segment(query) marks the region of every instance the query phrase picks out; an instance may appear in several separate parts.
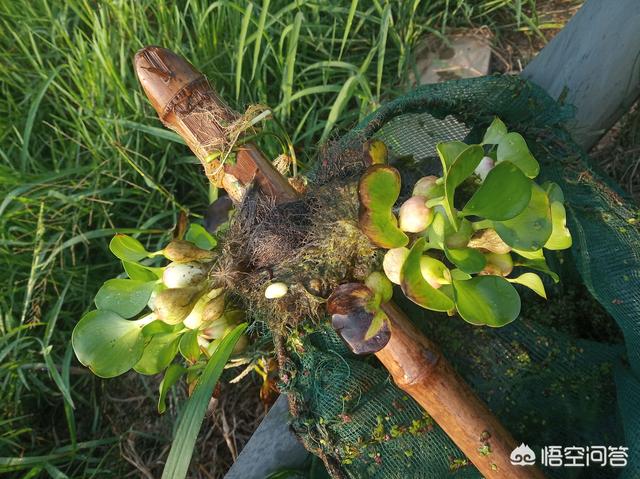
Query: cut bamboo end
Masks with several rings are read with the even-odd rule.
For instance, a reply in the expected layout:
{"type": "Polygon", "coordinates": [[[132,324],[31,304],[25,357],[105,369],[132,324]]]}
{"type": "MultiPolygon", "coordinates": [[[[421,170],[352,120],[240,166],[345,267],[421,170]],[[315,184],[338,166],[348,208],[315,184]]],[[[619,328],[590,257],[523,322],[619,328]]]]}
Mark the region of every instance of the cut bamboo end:
{"type": "Polygon", "coordinates": [[[234,203],[239,204],[250,186],[254,181],[262,191],[279,203],[293,201],[298,198],[298,193],[253,144],[243,144],[241,148],[237,148],[234,162],[225,157],[232,145],[226,129],[240,117],[222,101],[210,86],[204,75],[182,57],[167,49],[155,46],[147,46],[136,53],[134,62],[137,75],[144,91],[164,125],[179,134],[201,162],[211,183],[226,190],[234,203]]]}

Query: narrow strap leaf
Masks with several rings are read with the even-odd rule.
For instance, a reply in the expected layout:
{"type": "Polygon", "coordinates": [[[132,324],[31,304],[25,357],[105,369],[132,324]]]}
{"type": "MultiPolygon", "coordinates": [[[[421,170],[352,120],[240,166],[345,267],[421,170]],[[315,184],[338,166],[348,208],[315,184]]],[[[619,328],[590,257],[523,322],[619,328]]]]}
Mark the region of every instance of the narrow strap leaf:
{"type": "Polygon", "coordinates": [[[185,479],[196,440],[206,412],[212,393],[226,363],[231,354],[236,343],[247,327],[246,322],[238,326],[224,337],[207,364],[193,394],[189,399],[183,415],[180,420],[161,479],[185,479]]]}

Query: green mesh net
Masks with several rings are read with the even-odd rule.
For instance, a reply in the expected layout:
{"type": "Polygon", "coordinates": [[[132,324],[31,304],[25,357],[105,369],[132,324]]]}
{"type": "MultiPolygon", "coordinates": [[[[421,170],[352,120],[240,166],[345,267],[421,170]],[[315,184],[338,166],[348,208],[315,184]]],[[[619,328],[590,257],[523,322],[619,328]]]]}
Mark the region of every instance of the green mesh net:
{"type": "MultiPolygon", "coordinates": [[[[413,155],[424,176],[438,171],[435,143],[455,139],[475,141],[496,115],[513,131],[521,132],[542,167],[540,181],[555,180],[565,192],[569,226],[575,241],[570,252],[546,255],[563,279],[559,285],[546,284],[550,297],[547,303],[523,292],[523,313],[517,321],[501,329],[474,327],[457,318],[424,311],[397,299],[416,325],[440,346],[445,356],[516,438],[539,452],[541,446],[623,445],[629,447],[629,465],[624,468],[546,468],[548,477],[640,478],[640,320],[640,237],[638,213],[631,200],[596,171],[584,153],[574,143],[562,125],[572,114],[571,108],[558,105],[539,88],[517,77],[495,76],[422,87],[380,108],[340,141],[342,146],[380,137],[396,155],[413,155]]],[[[365,478],[477,478],[481,475],[422,409],[394,385],[375,357],[354,357],[331,328],[302,323],[285,341],[285,383],[294,415],[291,425],[310,451],[322,456],[334,477],[365,478]]]]}

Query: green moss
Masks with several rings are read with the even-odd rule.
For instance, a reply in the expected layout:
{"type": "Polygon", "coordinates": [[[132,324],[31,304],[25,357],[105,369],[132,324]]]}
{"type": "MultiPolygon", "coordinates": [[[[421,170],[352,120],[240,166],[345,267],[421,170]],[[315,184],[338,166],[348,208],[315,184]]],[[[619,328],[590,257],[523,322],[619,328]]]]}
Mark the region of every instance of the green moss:
{"type": "Polygon", "coordinates": [[[450,461],[449,467],[450,471],[454,471],[453,472],[457,471],[462,468],[465,467],[469,466],[469,461],[465,458],[452,458],[450,461]]]}

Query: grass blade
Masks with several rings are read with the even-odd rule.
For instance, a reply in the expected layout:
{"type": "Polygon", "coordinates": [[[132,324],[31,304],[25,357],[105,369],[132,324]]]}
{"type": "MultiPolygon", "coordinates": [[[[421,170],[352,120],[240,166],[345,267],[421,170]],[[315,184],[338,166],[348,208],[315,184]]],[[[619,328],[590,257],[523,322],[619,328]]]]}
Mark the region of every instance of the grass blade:
{"type": "Polygon", "coordinates": [[[77,244],[84,243],[97,238],[109,237],[117,233],[134,234],[165,234],[167,231],[160,229],[153,229],[123,228],[104,228],[78,234],[53,249],[45,261],[41,263],[39,267],[43,269],[56,259],[57,255],[67,248],[71,247],[77,244]]]}
{"type": "Polygon", "coordinates": [[[321,61],[309,65],[302,70],[300,74],[303,74],[316,69],[329,71],[342,69],[356,73],[359,71],[359,67],[347,62],[339,61],[321,61]]]}
{"type": "Polygon", "coordinates": [[[20,157],[21,167],[21,171],[25,173],[29,154],[28,150],[31,134],[39,106],[50,85],[58,73],[59,68],[52,72],[38,92],[30,107],[27,117],[27,119],[23,135],[23,143],[20,157]]]}
{"type": "Polygon", "coordinates": [[[62,471],[51,464],[47,463],[45,463],[44,467],[47,472],[52,479],[69,479],[69,476],[68,476],[62,472],[62,471]]]}
{"type": "MultiPolygon", "coordinates": [[[[341,89],[340,85],[321,85],[319,86],[309,87],[296,92],[290,99],[290,103],[295,101],[306,96],[313,95],[317,95],[325,93],[338,93],[341,89]]],[[[282,103],[275,108],[276,112],[281,110],[285,105],[282,103]]]]}
{"type": "Polygon", "coordinates": [[[239,100],[242,75],[242,70],[245,45],[249,22],[250,22],[253,9],[253,3],[249,3],[242,19],[240,35],[238,43],[238,48],[236,58],[235,86],[236,88],[236,100],[239,100]]]}
{"type": "Polygon", "coordinates": [[[116,119],[117,120],[105,119],[104,120],[109,123],[113,123],[145,133],[155,137],[181,144],[185,144],[184,140],[176,133],[165,128],[154,127],[136,122],[133,121],[116,119]]]}
{"type": "MultiPolygon", "coordinates": [[[[66,401],[64,401],[64,409],[72,447],[75,448],[77,444],[77,431],[75,417],[73,409],[73,404],[66,401]]],[[[70,382],[70,370],[72,357],[74,356],[71,342],[67,346],[67,350],[63,359],[61,375],[63,383],[68,391],[72,390],[70,382]]]]}
{"type": "Polygon", "coordinates": [[[282,86],[283,96],[282,104],[284,105],[284,113],[285,117],[288,117],[290,112],[290,105],[292,93],[294,76],[294,70],[298,44],[301,25],[303,18],[303,14],[299,12],[295,16],[293,27],[289,39],[282,86]]]}
{"type": "Polygon", "coordinates": [[[268,9],[270,4],[270,0],[263,0],[256,35],[257,33],[256,39],[254,44],[253,59],[251,75],[251,79],[254,79],[259,57],[263,35],[264,35],[266,18],[268,13],[268,9]]]}
{"type": "Polygon", "coordinates": [[[515,8],[514,6],[515,11],[515,15],[517,27],[519,28],[521,24],[522,12],[522,0],[515,0],[515,8]]]}
{"type": "Polygon", "coordinates": [[[387,38],[391,15],[391,10],[390,5],[387,4],[384,9],[381,21],[381,27],[379,36],[378,49],[376,87],[376,95],[379,100],[380,97],[383,71],[386,48],[387,38]]]}
{"type": "Polygon", "coordinates": [[[64,299],[71,283],[70,277],[52,309],[47,313],[46,326],[43,341],[45,348],[49,345],[56,324],[59,316],[64,299]]]}
{"type": "Polygon", "coordinates": [[[49,347],[44,348],[42,352],[47,368],[51,376],[62,395],[65,402],[71,406],[71,408],[76,408],[71,397],[71,394],[69,389],[65,383],[51,357],[51,352],[52,346],[47,346],[49,347]]]}
{"type": "Polygon", "coordinates": [[[195,389],[193,394],[189,399],[183,415],[178,426],[167,461],[161,479],[182,479],[186,476],[196,440],[204,418],[205,413],[215,386],[230,355],[236,343],[247,327],[246,323],[242,323],[225,336],[214,353],[209,360],[195,389]]]}
{"type": "Polygon", "coordinates": [[[341,59],[343,54],[344,49],[346,45],[346,41],[350,32],[353,21],[357,8],[358,4],[358,0],[352,0],[351,3],[342,39],[340,51],[338,59],[341,59]]]}
{"type": "Polygon", "coordinates": [[[352,96],[354,88],[358,83],[358,76],[352,76],[345,82],[338,95],[331,109],[321,137],[320,142],[325,142],[334,126],[340,117],[341,113],[343,112],[352,96]]]}
{"type": "Polygon", "coordinates": [[[110,438],[89,441],[78,443],[75,447],[65,446],[54,450],[50,453],[45,455],[13,457],[0,457],[0,473],[10,472],[24,469],[38,465],[57,462],[70,456],[76,455],[78,451],[88,449],[93,449],[118,442],[119,438],[114,437],[110,438]]]}

